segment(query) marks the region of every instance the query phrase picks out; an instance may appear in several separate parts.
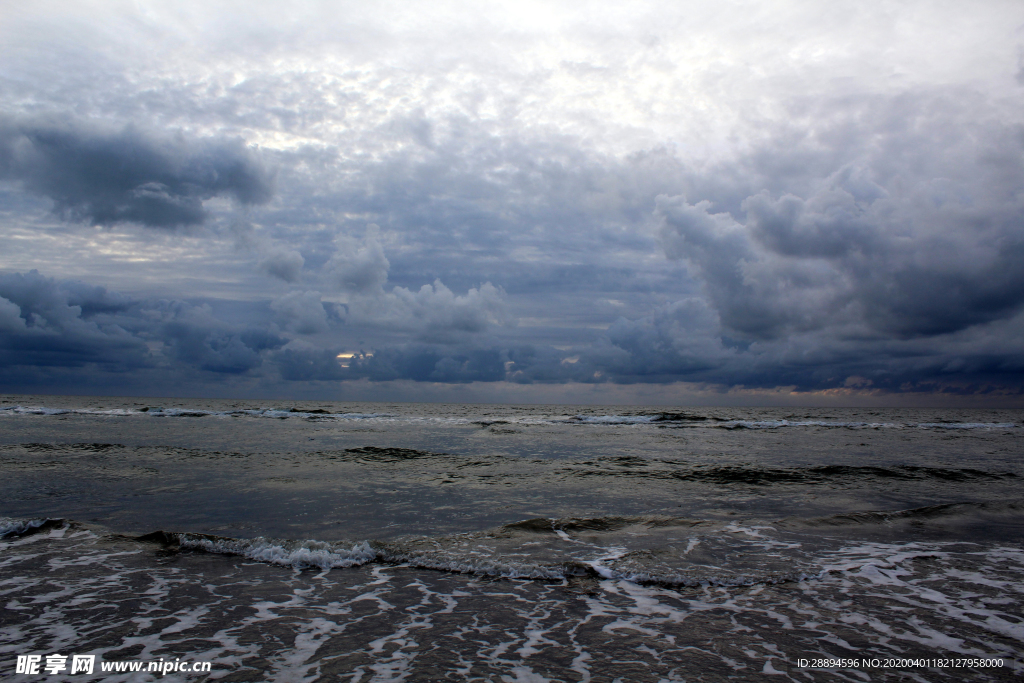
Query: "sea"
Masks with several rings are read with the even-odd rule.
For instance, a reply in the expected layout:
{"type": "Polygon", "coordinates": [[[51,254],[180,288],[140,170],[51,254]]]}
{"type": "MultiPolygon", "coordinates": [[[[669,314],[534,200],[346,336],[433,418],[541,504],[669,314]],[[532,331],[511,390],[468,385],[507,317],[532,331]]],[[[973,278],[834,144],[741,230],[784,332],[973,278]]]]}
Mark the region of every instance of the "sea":
{"type": "Polygon", "coordinates": [[[0,395],[0,679],[16,681],[482,681],[528,683],[547,681],[1022,681],[1024,671],[1024,415],[1012,410],[733,408],[543,405],[454,405],[0,395]]]}

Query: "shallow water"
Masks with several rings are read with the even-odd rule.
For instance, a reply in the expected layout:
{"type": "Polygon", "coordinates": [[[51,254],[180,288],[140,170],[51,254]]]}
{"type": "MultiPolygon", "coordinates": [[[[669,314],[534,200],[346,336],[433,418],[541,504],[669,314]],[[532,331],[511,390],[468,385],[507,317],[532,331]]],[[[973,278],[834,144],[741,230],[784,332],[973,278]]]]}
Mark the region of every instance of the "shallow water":
{"type": "MultiPolygon", "coordinates": [[[[186,658],[213,662],[212,673],[155,675],[162,680],[749,680],[773,673],[796,680],[1018,680],[1024,672],[1024,497],[1020,490],[1021,416],[1012,411],[714,409],[281,403],[7,396],[0,407],[0,590],[6,603],[0,619],[0,670],[12,675],[16,654],[90,653],[105,661],[186,658]],[[869,658],[1001,658],[1001,667],[955,667],[946,662],[864,664],[869,658]],[[854,668],[801,668],[799,659],[861,659],[854,668]]],[[[130,674],[104,674],[95,680],[129,680],[130,674]]]]}

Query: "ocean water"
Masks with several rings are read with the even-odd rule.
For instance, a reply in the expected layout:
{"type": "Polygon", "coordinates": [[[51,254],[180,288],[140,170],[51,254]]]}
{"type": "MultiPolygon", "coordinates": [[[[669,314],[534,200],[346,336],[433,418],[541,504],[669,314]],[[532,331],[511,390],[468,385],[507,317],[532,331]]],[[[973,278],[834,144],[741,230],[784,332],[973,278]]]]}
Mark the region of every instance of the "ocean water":
{"type": "Polygon", "coordinates": [[[1024,680],[1024,428],[1019,411],[779,409],[382,404],[5,396],[0,398],[0,677],[13,680],[434,681],[945,681],[1024,680]],[[95,673],[18,674],[17,657],[54,654],[96,656],[95,673]],[[209,673],[100,673],[100,662],[210,662],[209,673]]]}

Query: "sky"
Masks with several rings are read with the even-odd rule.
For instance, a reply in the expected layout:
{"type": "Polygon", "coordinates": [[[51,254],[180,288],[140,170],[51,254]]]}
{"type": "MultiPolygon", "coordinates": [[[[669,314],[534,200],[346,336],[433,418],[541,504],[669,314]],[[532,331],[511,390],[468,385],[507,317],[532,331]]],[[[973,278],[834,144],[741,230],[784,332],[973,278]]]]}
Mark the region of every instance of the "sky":
{"type": "Polygon", "coordinates": [[[0,2],[0,391],[26,393],[348,400],[715,405],[1024,405],[1024,5],[1017,0],[862,2],[308,2],[0,2]]]}

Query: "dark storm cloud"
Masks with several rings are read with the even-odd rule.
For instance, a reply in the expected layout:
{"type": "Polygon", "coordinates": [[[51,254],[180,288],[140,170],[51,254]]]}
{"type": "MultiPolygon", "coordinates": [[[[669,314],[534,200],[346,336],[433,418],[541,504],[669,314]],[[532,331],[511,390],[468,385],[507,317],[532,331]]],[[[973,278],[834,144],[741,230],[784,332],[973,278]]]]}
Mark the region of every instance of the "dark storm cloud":
{"type": "Polygon", "coordinates": [[[120,294],[75,281],[59,282],[32,270],[28,273],[0,275],[0,366],[80,368],[86,365],[109,373],[145,369],[162,371],[166,379],[200,370],[223,374],[240,374],[260,367],[266,353],[286,344],[272,325],[233,325],[218,318],[209,305],[194,305],[183,302],[153,301],[134,301],[120,294]]]}
{"type": "Polygon", "coordinates": [[[290,381],[306,382],[311,381],[337,381],[351,378],[355,376],[341,365],[337,357],[337,351],[329,349],[305,348],[286,348],[274,354],[274,361],[283,379],[290,381]]]}
{"type": "Polygon", "coordinates": [[[159,323],[154,326],[153,332],[167,347],[168,355],[181,364],[216,373],[241,374],[263,365],[264,352],[280,348],[287,342],[269,326],[231,325],[220,320],[209,305],[196,306],[177,301],[173,302],[161,302],[151,309],[151,315],[158,316],[159,323]]]}
{"type": "MultiPolygon", "coordinates": [[[[4,377],[30,388],[32,381],[19,369],[38,368],[40,381],[63,369],[63,383],[110,383],[110,373],[136,372],[167,386],[203,386],[217,377],[250,377],[267,381],[334,383],[360,379],[375,381],[409,380],[432,383],[509,382],[528,385],[569,382],[664,383],[682,380],[717,385],[775,386],[792,385],[802,389],[819,389],[853,384],[897,391],[916,389],[978,393],[1024,381],[1024,353],[1008,342],[1024,333],[1024,320],[1005,321],[1002,329],[983,333],[968,329],[939,344],[928,338],[905,340],[886,338],[843,340],[824,330],[753,342],[738,341],[722,335],[714,309],[697,297],[660,307],[653,315],[633,320],[622,318],[593,343],[570,352],[539,344],[504,343],[498,337],[462,337],[459,343],[416,343],[375,345],[360,351],[318,347],[305,342],[289,341],[270,318],[245,324],[230,323],[210,305],[162,301],[138,301],[75,281],[59,282],[34,272],[0,277],[0,355],[4,377]]],[[[308,311],[325,310],[314,291],[293,298],[299,321],[308,311]]]]}
{"type": "Polygon", "coordinates": [[[143,340],[121,326],[118,319],[108,314],[125,311],[131,303],[124,297],[76,282],[59,283],[34,271],[26,274],[0,275],[0,366],[38,366],[79,367],[89,364],[98,364],[107,370],[115,372],[154,365],[143,340]]]}
{"type": "Polygon", "coordinates": [[[665,306],[650,316],[632,321],[621,318],[609,328],[607,336],[608,346],[598,357],[603,356],[600,368],[619,377],[632,376],[637,378],[649,375],[651,379],[710,374],[706,371],[721,368],[736,351],[725,347],[718,333],[717,315],[701,299],[691,298],[665,306]],[[625,354],[609,354],[608,348],[621,349],[625,354]]]}
{"type": "Polygon", "coordinates": [[[826,104],[798,130],[782,130],[748,155],[688,181],[687,194],[658,196],[655,210],[666,255],[683,262],[700,285],[712,313],[690,310],[683,318],[669,307],[648,318],[620,321],[609,332],[608,342],[630,353],[636,375],[661,372],[674,365],[674,375],[730,383],[824,385],[860,372],[890,383],[959,372],[980,372],[1001,355],[1006,367],[1014,366],[1021,355],[1005,345],[998,351],[967,341],[972,329],[1016,320],[1024,304],[1024,128],[998,123],[996,106],[971,94],[927,93],[826,104]]]}
{"type": "Polygon", "coordinates": [[[579,353],[573,368],[593,371],[592,375],[577,371],[576,381],[626,383],[667,383],[681,380],[719,386],[768,387],[793,387],[804,392],[853,386],[897,392],[952,388],[968,393],[995,390],[1024,390],[1024,352],[1012,340],[1024,331],[1024,317],[996,323],[996,328],[973,328],[949,335],[904,339],[862,334],[843,334],[842,330],[829,329],[789,334],[776,339],[751,341],[723,335],[717,325],[702,326],[704,316],[687,310],[686,306],[670,305],[642,319],[617,321],[603,341],[579,353]]]}
{"type": "Polygon", "coordinates": [[[0,179],[18,181],[29,191],[52,199],[56,213],[67,219],[101,225],[130,222],[158,228],[199,225],[208,217],[202,202],[217,196],[229,196],[243,204],[261,204],[269,200],[272,190],[271,178],[253,151],[242,140],[149,135],[132,126],[116,130],[72,120],[58,121],[0,118],[0,179]]]}

